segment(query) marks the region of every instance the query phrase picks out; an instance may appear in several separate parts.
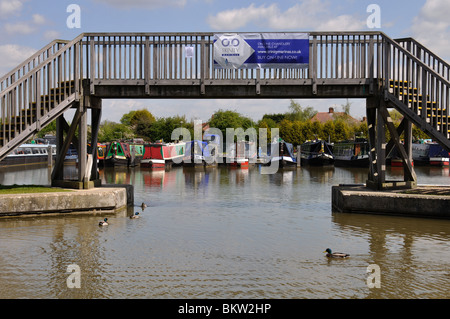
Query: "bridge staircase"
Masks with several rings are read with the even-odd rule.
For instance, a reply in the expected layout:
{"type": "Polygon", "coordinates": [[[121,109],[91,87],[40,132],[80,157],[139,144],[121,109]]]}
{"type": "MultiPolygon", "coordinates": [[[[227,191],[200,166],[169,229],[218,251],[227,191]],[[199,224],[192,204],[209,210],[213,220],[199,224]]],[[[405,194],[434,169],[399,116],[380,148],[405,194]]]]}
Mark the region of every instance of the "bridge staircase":
{"type": "Polygon", "coordinates": [[[449,120],[450,90],[450,68],[447,63],[415,40],[409,38],[393,40],[381,32],[310,32],[310,61],[308,69],[217,69],[214,60],[214,33],[85,33],[70,41],[55,40],[0,79],[0,160],[51,122],[57,120],[57,159],[52,177],[54,181],[63,180],[62,166],[65,153],[72,142],[78,145],[80,157],[78,183],[86,183],[96,178],[96,164],[90,168],[84,155],[95,159],[96,154],[85,154],[87,143],[87,111],[92,111],[92,145],[96,145],[101,115],[101,98],[235,98],[322,98],[367,98],[367,116],[371,149],[371,163],[367,185],[378,190],[388,188],[412,188],[418,184],[412,163],[412,124],[416,125],[446,149],[450,150],[449,120]],[[398,149],[404,163],[404,181],[386,181],[386,156],[393,147],[398,149]],[[388,111],[391,107],[396,109],[405,117],[399,127],[394,127],[388,111]],[[70,109],[75,111],[71,125],[67,123],[62,115],[70,109]],[[392,138],[386,142],[386,129],[392,138]],[[399,139],[404,132],[404,141],[399,139]],[[78,140],[74,135],[78,129],[78,140]],[[186,56],[187,48],[191,54],[186,56]]]}

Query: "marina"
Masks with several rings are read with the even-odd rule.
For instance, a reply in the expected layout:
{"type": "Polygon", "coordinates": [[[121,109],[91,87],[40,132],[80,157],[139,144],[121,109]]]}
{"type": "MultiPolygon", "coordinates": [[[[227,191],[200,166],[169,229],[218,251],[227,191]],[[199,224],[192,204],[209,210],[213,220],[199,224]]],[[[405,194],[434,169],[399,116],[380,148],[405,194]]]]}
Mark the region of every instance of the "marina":
{"type": "MultiPolygon", "coordinates": [[[[70,214],[0,219],[0,297],[5,298],[201,298],[322,299],[450,299],[449,258],[450,221],[409,217],[337,213],[331,213],[331,187],[341,184],[362,184],[367,178],[367,169],[353,168],[303,166],[299,169],[280,171],[272,175],[261,175],[258,166],[244,170],[228,169],[225,165],[202,171],[175,166],[171,170],[153,171],[145,168],[107,167],[100,169],[101,184],[129,184],[134,186],[134,207],[118,213],[70,214]],[[368,289],[366,267],[376,263],[382,270],[382,289],[368,289]],[[76,263],[82,271],[82,289],[67,289],[67,266],[76,263]],[[348,260],[328,260],[322,252],[328,247],[351,254],[348,260]],[[97,226],[107,216],[109,227],[97,226]],[[140,219],[128,218],[138,211],[140,219]],[[142,210],[141,203],[148,206],[142,210]]],[[[47,167],[24,171],[0,170],[1,185],[24,184],[47,184],[47,167]]],[[[423,184],[448,185],[449,168],[417,167],[418,180],[423,184]]],[[[402,172],[388,167],[388,178],[395,179],[402,172]]],[[[66,176],[77,176],[74,166],[66,166],[66,176]]]]}

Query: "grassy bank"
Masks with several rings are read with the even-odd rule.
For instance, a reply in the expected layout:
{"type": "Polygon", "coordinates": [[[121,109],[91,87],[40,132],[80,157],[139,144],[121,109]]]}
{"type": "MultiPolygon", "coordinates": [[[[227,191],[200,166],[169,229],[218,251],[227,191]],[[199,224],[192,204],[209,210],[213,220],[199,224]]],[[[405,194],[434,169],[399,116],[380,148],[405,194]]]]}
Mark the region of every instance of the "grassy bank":
{"type": "Polygon", "coordinates": [[[57,188],[53,188],[45,186],[37,185],[10,185],[8,186],[0,185],[0,195],[13,194],[20,194],[39,193],[43,193],[64,192],[69,192],[72,190],[57,188]]]}

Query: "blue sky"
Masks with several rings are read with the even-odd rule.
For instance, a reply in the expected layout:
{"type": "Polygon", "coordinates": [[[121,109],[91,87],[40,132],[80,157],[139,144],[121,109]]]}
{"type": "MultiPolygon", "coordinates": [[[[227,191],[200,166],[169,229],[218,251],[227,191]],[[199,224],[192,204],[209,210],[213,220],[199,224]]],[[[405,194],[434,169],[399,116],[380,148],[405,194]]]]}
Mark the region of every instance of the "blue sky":
{"type": "MultiPolygon", "coordinates": [[[[263,1],[233,0],[83,0],[56,1],[44,0],[0,0],[0,75],[4,74],[39,49],[56,38],[70,40],[84,32],[206,32],[234,31],[247,32],[272,31],[360,31],[369,30],[366,21],[370,14],[366,11],[369,4],[377,4],[381,10],[381,28],[376,30],[382,31],[392,38],[412,36],[448,61],[450,56],[450,0],[389,0],[340,0],[307,0],[263,1]],[[81,28],[68,29],[66,22],[70,14],[66,10],[70,4],[78,4],[81,9],[81,28]]],[[[208,120],[213,112],[221,108],[235,110],[256,120],[260,119],[263,114],[288,111],[290,100],[104,100],[103,120],[119,121],[122,114],[134,110],[146,108],[157,117],[184,115],[189,119],[208,120]]],[[[332,106],[339,108],[346,100],[296,100],[303,106],[311,106],[320,111],[325,111],[332,106]]],[[[365,114],[365,100],[352,100],[351,114],[360,119],[365,114]]]]}

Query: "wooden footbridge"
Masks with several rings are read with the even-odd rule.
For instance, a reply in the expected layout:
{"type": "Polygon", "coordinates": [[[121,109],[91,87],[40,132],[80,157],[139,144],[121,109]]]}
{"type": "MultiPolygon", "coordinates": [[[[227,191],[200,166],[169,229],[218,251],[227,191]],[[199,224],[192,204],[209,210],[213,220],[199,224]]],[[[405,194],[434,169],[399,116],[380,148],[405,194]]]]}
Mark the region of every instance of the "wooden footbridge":
{"type": "Polygon", "coordinates": [[[87,142],[96,145],[102,110],[102,98],[125,98],[215,99],[314,98],[365,98],[367,102],[367,115],[371,153],[371,162],[367,185],[378,190],[389,188],[414,188],[418,183],[412,164],[412,124],[416,125],[445,148],[450,149],[449,131],[450,65],[411,38],[394,40],[380,32],[310,32],[309,37],[309,63],[307,68],[270,68],[236,69],[218,68],[214,61],[214,33],[85,33],[70,41],[55,40],[0,79],[0,160],[15,148],[38,132],[52,121],[57,120],[57,159],[52,176],[54,186],[63,180],[63,160],[71,141],[79,146],[79,171],[78,182],[87,187],[97,178],[96,160],[93,161],[92,170],[87,172],[87,142]],[[404,181],[387,181],[385,173],[386,155],[396,146],[404,163],[404,181]],[[395,128],[388,112],[389,107],[397,109],[404,117],[399,127],[395,128]],[[61,114],[73,108],[76,112],[69,126],[61,114]],[[89,109],[91,113],[92,138],[88,141],[87,130],[89,109]],[[390,132],[391,140],[386,140],[386,129],[390,132]],[[404,132],[404,143],[399,139],[404,132]]]}

